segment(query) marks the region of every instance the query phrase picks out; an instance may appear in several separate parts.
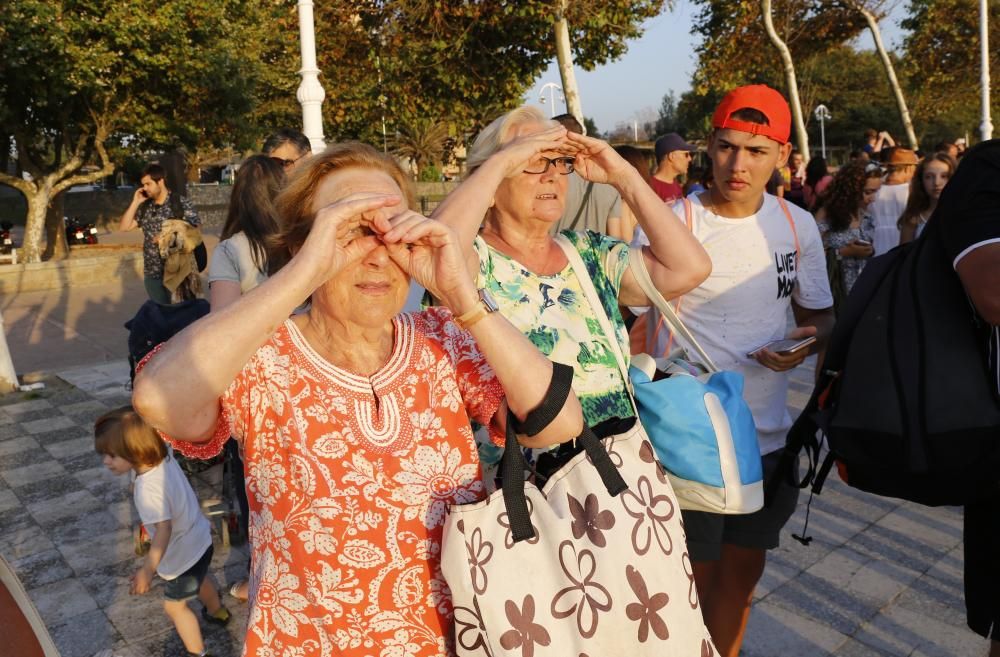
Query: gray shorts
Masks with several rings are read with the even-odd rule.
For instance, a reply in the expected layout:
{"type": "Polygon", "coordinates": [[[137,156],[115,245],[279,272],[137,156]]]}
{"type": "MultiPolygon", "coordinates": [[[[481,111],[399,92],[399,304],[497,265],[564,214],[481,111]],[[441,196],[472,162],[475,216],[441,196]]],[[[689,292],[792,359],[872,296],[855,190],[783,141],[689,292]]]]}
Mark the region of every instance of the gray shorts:
{"type": "MultiPolygon", "coordinates": [[[[771,505],[751,514],[734,515],[682,510],[683,519],[689,554],[692,561],[714,561],[720,559],[722,544],[730,544],[745,548],[769,550],[778,547],[780,532],[796,509],[799,493],[799,489],[782,480],[780,487],[776,492],[771,505]]],[[[767,482],[771,474],[777,466],[781,454],[781,450],[763,456],[764,481],[767,482]]]]}
{"type": "Polygon", "coordinates": [[[207,575],[212,559],[214,549],[211,544],[200,559],[186,571],[174,579],[166,580],[164,587],[164,597],[169,600],[176,601],[183,601],[197,596],[201,585],[207,575]]]}

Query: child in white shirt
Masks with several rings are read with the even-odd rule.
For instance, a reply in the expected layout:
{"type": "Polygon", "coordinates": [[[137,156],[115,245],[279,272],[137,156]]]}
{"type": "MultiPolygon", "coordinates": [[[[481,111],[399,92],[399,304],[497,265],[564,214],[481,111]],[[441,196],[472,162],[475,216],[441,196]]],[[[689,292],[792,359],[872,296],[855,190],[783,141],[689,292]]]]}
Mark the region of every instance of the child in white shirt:
{"type": "Polygon", "coordinates": [[[130,407],[126,406],[106,413],[95,421],[95,450],[103,456],[103,463],[115,476],[135,471],[134,501],[140,517],[151,538],[151,545],[143,565],[131,579],[130,594],[137,595],[147,594],[155,573],[165,580],[164,606],[189,654],[196,657],[207,657],[198,620],[185,601],[197,596],[203,605],[202,616],[210,622],[224,626],[231,619],[228,610],[222,606],[217,588],[207,574],[213,552],[209,522],[202,513],[194,492],[168,447],[150,426],[130,407]]]}

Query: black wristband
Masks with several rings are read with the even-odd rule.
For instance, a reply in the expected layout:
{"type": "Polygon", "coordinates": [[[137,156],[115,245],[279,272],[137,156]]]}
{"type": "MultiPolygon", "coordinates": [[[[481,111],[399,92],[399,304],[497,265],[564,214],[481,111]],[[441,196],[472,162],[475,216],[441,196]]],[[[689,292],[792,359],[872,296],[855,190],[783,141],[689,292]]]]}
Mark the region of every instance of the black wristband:
{"type": "Polygon", "coordinates": [[[562,409],[571,390],[574,372],[572,367],[559,363],[553,362],[552,376],[547,392],[537,407],[529,413],[523,422],[519,421],[511,414],[514,419],[513,428],[519,434],[534,436],[544,430],[558,415],[562,409]]]}

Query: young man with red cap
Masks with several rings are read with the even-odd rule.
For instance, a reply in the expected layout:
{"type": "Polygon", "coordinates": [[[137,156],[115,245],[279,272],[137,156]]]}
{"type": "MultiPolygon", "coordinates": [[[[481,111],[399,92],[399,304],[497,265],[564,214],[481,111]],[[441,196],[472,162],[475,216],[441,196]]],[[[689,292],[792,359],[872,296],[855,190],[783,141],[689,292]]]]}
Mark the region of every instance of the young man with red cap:
{"type": "MultiPolygon", "coordinates": [[[[713,271],[700,286],[683,296],[677,304],[683,321],[719,367],[743,373],[745,380],[744,394],[754,416],[766,479],[777,463],[791,419],[786,406],[788,371],[802,364],[808,355],[822,348],[833,325],[832,298],[827,277],[824,250],[815,220],[808,212],[764,192],[775,168],[785,165],[791,150],[789,139],[791,119],[788,104],[779,92],[761,84],[731,90],[714,113],[708,145],[715,183],[711,189],[674,205],[674,213],[685,219],[712,259],[713,271]],[[759,348],[777,339],[817,337],[815,345],[786,354],[759,348]],[[796,328],[788,329],[789,309],[794,313],[796,328]]],[[[683,511],[689,551],[706,623],[722,657],[738,656],[754,590],[764,570],[767,550],[778,546],[779,532],[797,507],[798,489],[786,484],[776,494],[772,505],[750,515],[728,515],[683,511]]],[[[660,333],[646,342],[656,356],[663,355],[670,336],[660,333]]],[[[657,327],[657,318],[650,317],[646,325],[657,327]]],[[[685,346],[679,337],[673,344],[685,346]]]]}

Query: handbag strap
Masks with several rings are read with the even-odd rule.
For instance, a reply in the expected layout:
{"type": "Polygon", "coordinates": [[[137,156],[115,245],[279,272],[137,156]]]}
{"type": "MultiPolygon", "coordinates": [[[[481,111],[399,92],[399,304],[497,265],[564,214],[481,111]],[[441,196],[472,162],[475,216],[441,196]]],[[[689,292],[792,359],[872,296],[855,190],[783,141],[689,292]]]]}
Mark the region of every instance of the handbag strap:
{"type": "Polygon", "coordinates": [[[629,250],[629,261],[631,270],[640,287],[647,296],[649,300],[658,310],[675,333],[684,339],[690,347],[694,349],[701,362],[709,372],[719,372],[718,368],[690,331],[684,324],[654,285],[649,275],[641,248],[636,247],[629,250]]]}
{"type": "Polygon", "coordinates": [[[559,415],[572,388],[574,372],[572,367],[559,363],[553,362],[553,370],[548,390],[539,405],[527,415],[523,423],[514,417],[513,428],[518,433],[530,436],[535,436],[543,430],[559,415]]]}
{"type": "MultiPolygon", "coordinates": [[[[519,445],[513,428],[516,418],[508,408],[505,447],[500,466],[501,488],[512,538],[514,543],[534,538],[536,533],[531,521],[531,514],[527,503],[524,474],[527,464],[519,445]]],[[[576,441],[581,444],[598,473],[607,492],[612,496],[617,496],[628,487],[601,441],[590,428],[584,425],[583,431],[576,441]]]]}
{"type": "Polygon", "coordinates": [[[581,288],[593,312],[609,342],[611,349],[614,354],[631,400],[633,396],[633,388],[628,372],[628,360],[624,355],[615,330],[606,310],[602,304],[585,265],[578,251],[568,238],[561,234],[555,237],[555,241],[564,251],[571,266],[575,272],[581,288]]]}

